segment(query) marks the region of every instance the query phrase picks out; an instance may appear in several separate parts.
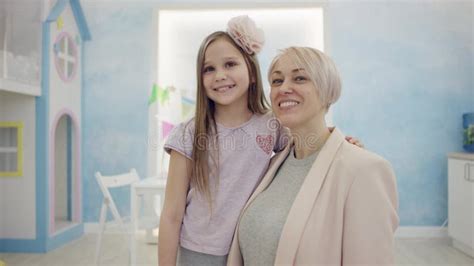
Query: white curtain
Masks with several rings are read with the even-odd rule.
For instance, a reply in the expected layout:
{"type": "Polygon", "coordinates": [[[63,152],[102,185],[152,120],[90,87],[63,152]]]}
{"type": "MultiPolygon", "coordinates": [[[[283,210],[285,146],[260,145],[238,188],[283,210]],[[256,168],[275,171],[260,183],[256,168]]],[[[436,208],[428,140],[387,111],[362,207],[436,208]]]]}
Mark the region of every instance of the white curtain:
{"type": "Polygon", "coordinates": [[[17,138],[18,130],[17,128],[0,128],[0,172],[16,172],[18,163],[17,160],[17,155],[18,151],[17,148],[18,142],[17,138]]]}
{"type": "Polygon", "coordinates": [[[11,80],[30,85],[39,86],[40,82],[41,34],[42,30],[41,21],[42,1],[6,1],[2,0],[0,3],[0,78],[11,80]]]}

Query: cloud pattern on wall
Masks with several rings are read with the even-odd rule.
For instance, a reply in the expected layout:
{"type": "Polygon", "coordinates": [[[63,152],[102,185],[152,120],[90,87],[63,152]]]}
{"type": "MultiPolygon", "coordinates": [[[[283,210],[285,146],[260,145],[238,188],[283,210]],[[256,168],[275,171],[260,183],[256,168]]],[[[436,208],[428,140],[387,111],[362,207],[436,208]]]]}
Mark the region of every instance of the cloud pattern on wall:
{"type": "Polygon", "coordinates": [[[439,226],[447,219],[447,162],[446,153],[462,150],[461,119],[462,113],[472,109],[474,96],[472,75],[473,67],[472,18],[472,3],[452,3],[436,4],[432,2],[420,3],[393,2],[389,3],[372,2],[356,3],[331,3],[330,37],[331,53],[343,77],[343,90],[341,99],[334,108],[334,121],[346,133],[360,138],[369,150],[379,153],[391,162],[397,175],[400,203],[399,211],[402,225],[439,226]]]}
{"type": "MultiPolygon", "coordinates": [[[[84,141],[83,152],[84,197],[84,222],[97,222],[102,196],[94,176],[95,171],[100,171],[105,175],[127,172],[131,168],[136,168],[141,177],[145,176],[147,167],[148,93],[152,83],[151,76],[151,51],[151,28],[152,12],[150,8],[124,7],[89,7],[85,6],[85,10],[92,36],[92,41],[86,45],[85,52],[83,121],[84,141]]],[[[117,192],[119,210],[125,214],[129,214],[129,191],[125,189],[117,192]]]]}

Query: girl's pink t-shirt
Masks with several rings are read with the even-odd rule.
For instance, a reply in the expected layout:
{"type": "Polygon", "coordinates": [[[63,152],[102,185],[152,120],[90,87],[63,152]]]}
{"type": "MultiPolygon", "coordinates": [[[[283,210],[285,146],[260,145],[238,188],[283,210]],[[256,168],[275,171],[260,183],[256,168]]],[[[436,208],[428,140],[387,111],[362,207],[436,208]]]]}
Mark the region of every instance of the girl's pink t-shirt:
{"type": "MultiPolygon", "coordinates": [[[[219,174],[217,183],[217,176],[211,172],[210,177],[210,184],[212,196],[212,215],[207,200],[192,187],[188,190],[186,207],[180,234],[180,245],[187,249],[202,253],[220,256],[228,254],[234,232],[240,213],[246,202],[266,171],[273,153],[279,151],[284,148],[288,141],[288,130],[282,127],[271,112],[263,115],[254,114],[250,120],[235,128],[228,128],[217,123],[217,131],[219,142],[219,174]]],[[[169,153],[174,150],[192,160],[192,152],[194,136],[194,118],[177,126],[170,134],[164,146],[165,150],[169,153]]]]}

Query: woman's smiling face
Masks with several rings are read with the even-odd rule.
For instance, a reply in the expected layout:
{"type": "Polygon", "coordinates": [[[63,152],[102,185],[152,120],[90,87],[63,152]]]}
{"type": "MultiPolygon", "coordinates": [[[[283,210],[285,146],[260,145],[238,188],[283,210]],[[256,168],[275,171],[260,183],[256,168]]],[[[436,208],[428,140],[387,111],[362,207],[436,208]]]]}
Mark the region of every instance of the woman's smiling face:
{"type": "Polygon", "coordinates": [[[270,95],[273,112],[283,125],[292,129],[299,129],[311,124],[316,119],[324,119],[326,111],[321,102],[316,89],[315,85],[304,68],[298,67],[292,59],[288,56],[284,54],[276,63],[271,71],[270,78],[271,91],[270,95]]]}

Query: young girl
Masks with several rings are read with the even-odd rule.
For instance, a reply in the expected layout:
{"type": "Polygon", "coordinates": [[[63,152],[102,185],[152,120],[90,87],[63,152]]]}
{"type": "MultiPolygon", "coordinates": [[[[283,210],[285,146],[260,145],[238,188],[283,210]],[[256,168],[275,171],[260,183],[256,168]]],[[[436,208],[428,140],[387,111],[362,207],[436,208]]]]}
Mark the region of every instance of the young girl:
{"type": "Polygon", "coordinates": [[[227,32],[218,31],[211,34],[203,41],[198,54],[197,65],[197,94],[196,117],[174,128],[164,148],[171,155],[165,201],[160,223],[159,246],[159,265],[175,265],[178,253],[178,265],[225,265],[237,219],[246,201],[267,168],[273,151],[279,151],[284,144],[280,132],[281,128],[271,115],[263,91],[260,70],[256,55],[263,44],[263,34],[247,16],[231,19],[227,32]]]}
{"type": "Polygon", "coordinates": [[[263,44],[263,33],[248,16],[241,16],[229,20],[227,32],[220,31],[212,33],[202,42],[197,59],[197,97],[196,114],[194,118],[177,126],[169,137],[164,149],[171,155],[164,207],[161,214],[158,251],[159,265],[225,265],[237,220],[244,205],[265,172],[273,152],[278,152],[286,145],[289,134],[284,130],[270,112],[263,91],[259,65],[256,56],[263,44]]]}

